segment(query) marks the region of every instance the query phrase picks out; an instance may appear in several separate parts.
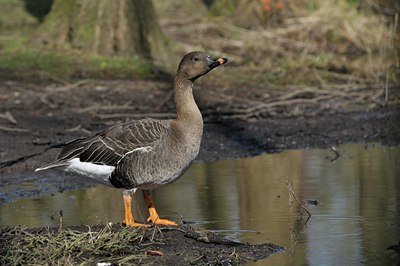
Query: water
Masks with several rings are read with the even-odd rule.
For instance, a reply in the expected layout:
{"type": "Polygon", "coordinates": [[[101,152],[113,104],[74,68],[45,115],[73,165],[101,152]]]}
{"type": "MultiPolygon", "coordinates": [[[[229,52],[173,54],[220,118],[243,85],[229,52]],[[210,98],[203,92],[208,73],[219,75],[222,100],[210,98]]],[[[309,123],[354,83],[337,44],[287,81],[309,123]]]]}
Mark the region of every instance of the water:
{"type": "MultiPolygon", "coordinates": [[[[335,162],[330,161],[336,156],[330,149],[289,150],[275,154],[267,154],[249,159],[243,159],[194,164],[179,181],[154,192],[154,202],[161,217],[178,221],[182,220],[194,223],[193,226],[213,230],[231,239],[255,244],[269,242],[287,247],[286,251],[253,264],[256,265],[394,265],[400,262],[400,255],[385,249],[400,242],[400,147],[387,147],[376,144],[353,144],[336,147],[341,156],[335,162]],[[307,208],[313,215],[305,225],[307,216],[295,201],[289,206],[289,192],[285,182],[287,176],[290,180],[294,191],[301,200],[318,200],[318,205],[307,204],[307,208]]],[[[70,191],[44,196],[20,198],[13,202],[0,205],[0,226],[19,224],[31,227],[48,225],[58,227],[58,213],[61,208],[64,214],[63,221],[64,225],[90,225],[109,222],[117,223],[123,221],[122,191],[99,185],[89,189],[70,191]]],[[[135,217],[139,220],[145,220],[147,213],[141,193],[137,193],[133,204],[135,217]]],[[[23,184],[14,184],[15,188],[31,187],[29,180],[23,184]]],[[[64,177],[63,182],[74,181],[72,177],[64,177]]],[[[40,173],[47,178],[55,173],[40,173]]],[[[6,185],[0,185],[0,192],[4,191],[6,185]]],[[[12,190],[13,186],[8,186],[6,190],[12,190]]]]}

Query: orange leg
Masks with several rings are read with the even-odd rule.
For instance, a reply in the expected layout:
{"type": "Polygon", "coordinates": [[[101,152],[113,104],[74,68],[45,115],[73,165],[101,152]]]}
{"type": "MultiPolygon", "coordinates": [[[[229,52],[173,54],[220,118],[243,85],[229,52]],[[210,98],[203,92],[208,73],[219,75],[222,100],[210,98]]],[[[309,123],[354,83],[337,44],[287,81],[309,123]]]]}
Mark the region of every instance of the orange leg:
{"type": "Polygon", "coordinates": [[[150,216],[147,221],[150,222],[157,224],[170,225],[178,225],[175,222],[164,219],[160,219],[159,216],[156,211],[152,200],[152,196],[151,192],[143,191],[143,194],[147,204],[150,216]]]}
{"type": "Polygon", "coordinates": [[[131,205],[132,197],[129,195],[125,195],[124,193],[123,197],[124,201],[125,213],[125,218],[123,222],[123,224],[127,225],[128,226],[133,226],[135,227],[144,226],[148,227],[149,225],[137,223],[135,222],[134,221],[131,209],[131,205]]]}

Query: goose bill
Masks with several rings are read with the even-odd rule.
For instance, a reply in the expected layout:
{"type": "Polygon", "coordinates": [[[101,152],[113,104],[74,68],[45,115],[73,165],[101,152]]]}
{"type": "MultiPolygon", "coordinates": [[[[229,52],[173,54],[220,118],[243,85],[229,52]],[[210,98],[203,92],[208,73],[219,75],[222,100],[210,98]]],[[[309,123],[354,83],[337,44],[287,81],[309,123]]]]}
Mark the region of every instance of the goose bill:
{"type": "Polygon", "coordinates": [[[228,60],[228,59],[220,57],[221,58],[212,58],[208,57],[207,60],[208,58],[208,66],[211,70],[212,69],[221,65],[225,64],[228,60]]]}

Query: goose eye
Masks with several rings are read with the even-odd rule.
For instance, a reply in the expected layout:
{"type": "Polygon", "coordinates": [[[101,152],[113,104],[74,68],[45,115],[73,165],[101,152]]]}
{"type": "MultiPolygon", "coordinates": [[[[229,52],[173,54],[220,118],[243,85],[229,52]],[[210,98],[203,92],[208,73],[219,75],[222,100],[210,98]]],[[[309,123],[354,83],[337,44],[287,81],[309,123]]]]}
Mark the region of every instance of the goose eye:
{"type": "Polygon", "coordinates": [[[199,58],[198,57],[194,57],[193,60],[195,61],[199,61],[199,58]]]}

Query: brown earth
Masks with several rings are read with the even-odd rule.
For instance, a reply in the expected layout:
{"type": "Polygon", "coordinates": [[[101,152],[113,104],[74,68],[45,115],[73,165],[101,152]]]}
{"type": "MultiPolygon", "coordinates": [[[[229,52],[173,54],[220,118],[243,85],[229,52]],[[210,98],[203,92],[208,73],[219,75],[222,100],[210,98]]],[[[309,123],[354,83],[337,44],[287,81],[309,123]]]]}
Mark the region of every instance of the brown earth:
{"type": "Polygon", "coordinates": [[[100,262],[109,263],[109,265],[132,264],[183,265],[238,265],[246,262],[259,260],[284,250],[284,248],[273,244],[265,244],[253,245],[235,242],[220,237],[211,232],[197,229],[185,225],[175,226],[161,226],[146,228],[126,228],[120,225],[104,226],[99,225],[94,227],[76,226],[64,228],[44,228],[30,229],[18,227],[4,228],[0,233],[0,262],[4,265],[16,262],[16,257],[19,264],[34,264],[57,263],[75,265],[83,263],[92,264],[100,262]],[[30,246],[31,252],[26,252],[26,246],[30,246]]]}

